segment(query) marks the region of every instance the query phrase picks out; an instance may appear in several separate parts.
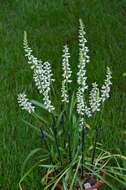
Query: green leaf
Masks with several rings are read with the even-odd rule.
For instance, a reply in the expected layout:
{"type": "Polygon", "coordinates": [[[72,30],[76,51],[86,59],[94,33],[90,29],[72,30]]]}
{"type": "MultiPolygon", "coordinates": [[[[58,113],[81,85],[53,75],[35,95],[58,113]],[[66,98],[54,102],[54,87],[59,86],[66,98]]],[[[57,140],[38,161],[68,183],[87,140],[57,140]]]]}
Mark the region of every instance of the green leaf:
{"type": "Polygon", "coordinates": [[[75,97],[75,93],[73,93],[70,104],[69,117],[69,121],[71,119],[75,105],[76,104],[75,97]]]}
{"type": "Polygon", "coordinates": [[[77,175],[78,170],[80,166],[81,157],[80,157],[78,162],[74,176],[72,182],[70,186],[70,190],[73,190],[73,186],[77,175]]]}
{"type": "Polygon", "coordinates": [[[40,164],[39,167],[48,168],[58,168],[60,166],[54,165],[50,165],[40,164]]]}
{"type": "Polygon", "coordinates": [[[37,106],[44,109],[45,110],[46,110],[45,106],[43,104],[36,100],[31,100],[32,103],[37,106]]]}
{"type": "Polygon", "coordinates": [[[27,125],[33,129],[39,134],[40,133],[40,129],[36,127],[32,124],[29,122],[22,119],[23,122],[27,125]]]}
{"type": "Polygon", "coordinates": [[[37,115],[39,114],[33,113],[32,115],[36,118],[42,121],[43,122],[47,125],[49,124],[47,120],[46,120],[41,116],[37,115]]]}
{"type": "Polygon", "coordinates": [[[47,159],[42,159],[44,160],[40,160],[33,165],[21,178],[18,184],[19,185],[19,189],[22,190],[23,190],[21,184],[30,173],[38,166],[39,166],[40,163],[46,160],[47,159]]]}
{"type": "Polygon", "coordinates": [[[63,180],[63,189],[66,190],[67,190],[67,182],[65,178],[63,180]]]}
{"type": "Polygon", "coordinates": [[[31,158],[38,152],[42,150],[42,148],[37,148],[33,150],[28,154],[28,155],[24,161],[21,169],[21,176],[23,176],[24,171],[26,167],[26,165],[31,158]]]}

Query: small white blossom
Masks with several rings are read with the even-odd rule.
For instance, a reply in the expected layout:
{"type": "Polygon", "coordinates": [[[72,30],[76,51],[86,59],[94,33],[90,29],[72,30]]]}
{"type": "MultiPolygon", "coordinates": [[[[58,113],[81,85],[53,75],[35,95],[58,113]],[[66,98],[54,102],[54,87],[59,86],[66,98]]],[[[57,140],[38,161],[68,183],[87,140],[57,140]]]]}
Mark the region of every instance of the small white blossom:
{"type": "Polygon", "coordinates": [[[84,126],[85,122],[83,116],[81,119],[80,117],[79,124],[80,128],[82,129],[84,126]]]}
{"type": "Polygon", "coordinates": [[[43,99],[45,108],[50,112],[51,112],[55,109],[51,102],[49,95],[49,91],[47,90],[45,90],[44,94],[43,92],[44,98],[43,99]]]}
{"type": "Polygon", "coordinates": [[[68,94],[66,87],[66,85],[64,81],[62,81],[62,85],[61,92],[62,92],[61,96],[62,98],[62,102],[64,102],[68,103],[69,101],[68,97],[69,99],[68,94]]]}
{"type": "Polygon", "coordinates": [[[106,78],[104,83],[101,89],[101,99],[103,103],[108,97],[109,99],[110,95],[110,93],[109,95],[110,91],[110,85],[113,83],[111,81],[112,75],[111,71],[109,67],[107,67],[107,69],[106,78]]]}
{"type": "Polygon", "coordinates": [[[99,93],[99,89],[97,83],[96,82],[92,84],[92,89],[90,93],[89,101],[92,113],[93,112],[100,111],[101,99],[99,93]]]}
{"type": "Polygon", "coordinates": [[[69,102],[68,91],[68,83],[71,83],[72,81],[71,79],[70,81],[71,74],[72,72],[70,68],[69,59],[70,56],[68,47],[66,46],[68,45],[65,45],[63,50],[63,54],[62,58],[63,56],[62,65],[63,72],[62,76],[63,78],[61,92],[62,102],[67,102],[65,103],[69,102]]]}
{"type": "Polygon", "coordinates": [[[43,94],[43,101],[45,108],[46,109],[50,112],[51,112],[55,109],[51,102],[50,97],[51,85],[54,80],[52,77],[53,76],[50,63],[48,62],[43,62],[32,55],[32,51],[28,44],[26,33],[25,32],[24,39],[24,47],[25,55],[28,59],[28,62],[31,66],[32,71],[33,69],[33,77],[36,85],[40,93],[43,94]]]}
{"type": "Polygon", "coordinates": [[[83,92],[81,88],[78,88],[77,97],[77,110],[78,114],[84,117],[85,116],[90,117],[91,116],[91,112],[90,109],[86,104],[86,103],[83,92]]]}
{"type": "Polygon", "coordinates": [[[83,116],[85,112],[85,108],[84,97],[83,93],[80,87],[79,86],[77,93],[77,109],[78,115],[79,113],[82,117],[83,116]]]}
{"type": "Polygon", "coordinates": [[[24,47],[25,55],[28,59],[28,63],[31,65],[31,69],[32,69],[36,68],[34,67],[38,65],[38,63],[42,63],[42,61],[37,59],[36,56],[35,58],[33,54],[32,56],[32,49],[29,47],[27,39],[27,34],[25,31],[24,35],[24,39],[23,43],[24,47]]]}
{"type": "Polygon", "coordinates": [[[29,112],[29,113],[33,113],[35,110],[35,108],[32,104],[28,99],[25,93],[20,93],[18,96],[17,100],[18,99],[19,106],[23,109],[21,110],[25,110],[29,112]]]}
{"type": "Polygon", "coordinates": [[[88,118],[92,116],[90,107],[88,107],[85,103],[85,114],[88,118]]]}
{"type": "Polygon", "coordinates": [[[78,85],[81,86],[81,87],[83,91],[84,92],[87,88],[88,90],[88,85],[86,83],[87,78],[86,75],[86,70],[85,66],[86,66],[83,56],[82,51],[80,51],[80,62],[78,66],[77,81],[78,85]]]}

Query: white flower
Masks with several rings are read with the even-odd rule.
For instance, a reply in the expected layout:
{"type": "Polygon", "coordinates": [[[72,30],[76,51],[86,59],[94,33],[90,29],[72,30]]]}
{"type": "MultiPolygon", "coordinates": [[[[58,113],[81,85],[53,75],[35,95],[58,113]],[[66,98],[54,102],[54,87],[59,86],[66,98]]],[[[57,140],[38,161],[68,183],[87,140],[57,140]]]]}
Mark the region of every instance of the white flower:
{"type": "Polygon", "coordinates": [[[99,89],[97,83],[95,82],[96,83],[92,83],[92,89],[90,93],[89,101],[92,113],[93,112],[100,111],[101,99],[99,93],[99,89]]]}
{"type": "Polygon", "coordinates": [[[110,85],[113,83],[111,81],[112,75],[111,71],[109,67],[107,67],[107,69],[106,78],[104,83],[101,89],[101,99],[103,103],[108,97],[109,99],[110,95],[110,93],[109,95],[110,91],[110,85]]]}
{"type": "Polygon", "coordinates": [[[84,97],[83,93],[80,87],[79,86],[77,93],[77,109],[78,115],[79,113],[82,117],[83,116],[85,112],[85,108],[84,97]]]}
{"type": "Polygon", "coordinates": [[[51,85],[54,80],[52,77],[53,76],[50,63],[48,62],[43,62],[32,55],[32,51],[28,44],[26,33],[25,32],[24,39],[24,49],[26,54],[24,55],[28,58],[28,62],[31,66],[31,69],[33,69],[33,77],[36,85],[40,93],[43,94],[43,101],[45,108],[46,109],[50,112],[51,112],[55,109],[51,102],[50,97],[51,85]]]}
{"type": "Polygon", "coordinates": [[[86,74],[86,65],[89,61],[88,51],[89,51],[87,46],[86,45],[87,39],[86,41],[85,34],[87,33],[85,33],[83,24],[81,20],[80,21],[79,38],[79,48],[80,46],[79,53],[80,53],[79,56],[79,61],[77,77],[77,82],[79,86],[78,88],[77,95],[77,111],[80,116],[81,114],[81,117],[85,117],[85,116],[89,117],[91,116],[91,112],[89,107],[87,105],[85,97],[85,90],[88,89],[88,86],[86,82],[87,79],[86,74]]]}
{"type": "Polygon", "coordinates": [[[47,62],[42,63],[44,64],[39,64],[34,68],[34,72],[33,77],[36,85],[40,93],[42,93],[44,97],[43,98],[44,105],[46,109],[50,112],[54,110],[54,108],[51,103],[51,101],[49,95],[51,89],[50,88],[51,84],[53,80],[52,77],[52,73],[50,64],[47,62]]]}
{"type": "Polygon", "coordinates": [[[72,81],[71,79],[70,81],[71,74],[72,72],[70,68],[69,59],[70,56],[68,47],[66,46],[68,45],[65,45],[63,50],[63,54],[64,53],[62,57],[63,57],[62,64],[63,73],[62,76],[63,78],[61,92],[62,102],[67,102],[65,103],[69,102],[68,95],[68,83],[71,83],[72,81]]]}
{"type": "Polygon", "coordinates": [[[80,62],[78,66],[78,70],[79,70],[77,74],[78,78],[77,79],[78,84],[82,86],[83,91],[88,88],[87,84],[86,83],[86,78],[87,80],[86,73],[86,68],[85,70],[86,65],[89,61],[88,51],[89,52],[87,45],[86,47],[86,43],[87,41],[85,37],[86,32],[84,30],[84,26],[80,18],[80,23],[79,36],[79,40],[80,52],[79,50],[80,54],[80,62]]]}
{"type": "Polygon", "coordinates": [[[62,101],[63,102],[69,103],[67,102],[69,102],[67,88],[66,90],[66,85],[64,81],[62,81],[62,86],[61,91],[62,95],[61,93],[62,101]]]}
{"type": "Polygon", "coordinates": [[[45,90],[44,94],[43,92],[44,98],[43,99],[45,108],[50,112],[51,112],[55,109],[51,102],[49,95],[49,91],[47,90],[45,90]]]}
{"type": "Polygon", "coordinates": [[[92,116],[90,107],[88,107],[85,103],[85,114],[88,118],[92,116]]]}
{"type": "Polygon", "coordinates": [[[82,51],[80,51],[80,62],[78,66],[77,81],[78,85],[81,86],[81,87],[83,91],[84,92],[87,88],[88,90],[88,85],[86,83],[87,78],[86,75],[85,61],[83,57],[82,51]]]}
{"type": "Polygon", "coordinates": [[[84,127],[85,123],[83,116],[79,121],[79,125],[81,128],[82,129],[84,127]]]}
{"type": "Polygon", "coordinates": [[[24,32],[24,39],[23,43],[24,47],[25,55],[28,59],[28,63],[31,65],[31,69],[34,69],[35,66],[39,64],[37,63],[42,63],[42,61],[37,59],[37,58],[32,55],[32,49],[29,47],[27,39],[27,34],[28,33],[24,32]]]}
{"type": "Polygon", "coordinates": [[[91,112],[90,109],[86,104],[86,103],[83,92],[81,88],[78,88],[77,97],[77,111],[80,116],[81,114],[81,118],[83,116],[84,117],[85,116],[90,117],[91,116],[91,112]]]}
{"type": "Polygon", "coordinates": [[[25,110],[29,112],[29,113],[33,113],[35,110],[35,108],[32,104],[28,99],[29,98],[27,98],[25,93],[20,93],[18,96],[17,100],[18,99],[19,106],[23,109],[21,110],[25,110]]]}

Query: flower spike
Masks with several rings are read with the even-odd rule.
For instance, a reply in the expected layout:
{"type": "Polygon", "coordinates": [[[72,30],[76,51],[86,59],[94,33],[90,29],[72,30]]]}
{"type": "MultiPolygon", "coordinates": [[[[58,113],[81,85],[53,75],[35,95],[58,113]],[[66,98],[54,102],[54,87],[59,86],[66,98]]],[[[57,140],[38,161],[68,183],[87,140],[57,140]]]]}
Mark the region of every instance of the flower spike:
{"type": "Polygon", "coordinates": [[[99,92],[99,90],[98,86],[96,82],[95,81],[92,85],[92,89],[90,93],[89,101],[92,113],[98,111],[100,111],[101,100],[99,92]]]}
{"type": "Polygon", "coordinates": [[[35,110],[35,108],[32,104],[28,99],[25,93],[20,93],[18,96],[17,100],[18,99],[19,106],[23,109],[21,110],[25,110],[29,112],[29,113],[33,113],[35,110]]]}
{"type": "Polygon", "coordinates": [[[31,66],[32,71],[33,69],[33,77],[36,85],[40,93],[43,94],[43,101],[45,108],[46,109],[50,112],[51,112],[55,109],[51,102],[50,98],[50,94],[52,82],[55,80],[51,77],[53,76],[50,63],[48,62],[43,62],[32,55],[32,51],[28,44],[26,31],[24,34],[24,47],[25,55],[28,59],[28,62],[31,66]]]}
{"type": "Polygon", "coordinates": [[[106,78],[104,83],[101,89],[101,99],[103,104],[104,102],[104,101],[110,97],[110,93],[109,95],[110,91],[110,87],[112,84],[111,80],[112,76],[112,73],[109,67],[107,67],[106,78]]]}
{"type": "Polygon", "coordinates": [[[66,46],[68,45],[65,45],[63,50],[63,54],[64,53],[62,57],[63,57],[62,64],[63,73],[62,76],[63,78],[61,92],[62,102],[66,102],[67,103],[69,102],[68,91],[68,83],[71,83],[72,81],[71,79],[70,81],[71,74],[72,72],[70,68],[69,59],[70,56],[68,47],[66,46]]]}

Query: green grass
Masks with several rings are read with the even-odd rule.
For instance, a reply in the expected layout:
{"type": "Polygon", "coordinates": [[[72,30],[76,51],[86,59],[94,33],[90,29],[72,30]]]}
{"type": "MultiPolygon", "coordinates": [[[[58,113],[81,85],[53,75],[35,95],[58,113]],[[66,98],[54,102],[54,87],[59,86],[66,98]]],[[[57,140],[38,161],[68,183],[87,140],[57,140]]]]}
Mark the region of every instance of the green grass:
{"type": "MultiPolygon", "coordinates": [[[[40,146],[40,141],[35,132],[22,123],[22,118],[29,120],[31,120],[27,113],[20,111],[16,102],[17,95],[22,89],[26,89],[30,97],[37,97],[37,93],[34,87],[34,82],[31,81],[32,75],[24,57],[22,42],[23,38],[23,31],[26,30],[28,34],[28,38],[35,55],[36,55],[44,60],[48,60],[51,62],[56,78],[58,81],[57,86],[60,86],[61,61],[62,47],[67,41],[70,45],[72,66],[75,73],[77,66],[77,40],[78,18],[81,17],[86,26],[88,45],[90,49],[91,62],[88,68],[88,73],[89,81],[91,82],[96,79],[102,82],[105,71],[105,66],[108,65],[112,68],[113,74],[113,84],[111,98],[106,104],[103,119],[102,143],[110,150],[114,152],[121,150],[125,155],[124,139],[125,137],[123,133],[125,129],[126,103],[126,78],[121,76],[126,70],[126,7],[125,0],[107,0],[103,1],[99,0],[46,0],[21,0],[6,0],[0,3],[0,86],[0,168],[0,189],[5,190],[17,190],[20,177],[21,166],[27,154],[34,148],[40,146]]],[[[35,173],[30,180],[29,188],[25,188],[23,189],[39,190],[39,179],[35,173]]],[[[117,185],[119,190],[121,190],[120,185],[117,185]]]]}

